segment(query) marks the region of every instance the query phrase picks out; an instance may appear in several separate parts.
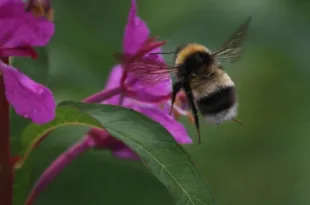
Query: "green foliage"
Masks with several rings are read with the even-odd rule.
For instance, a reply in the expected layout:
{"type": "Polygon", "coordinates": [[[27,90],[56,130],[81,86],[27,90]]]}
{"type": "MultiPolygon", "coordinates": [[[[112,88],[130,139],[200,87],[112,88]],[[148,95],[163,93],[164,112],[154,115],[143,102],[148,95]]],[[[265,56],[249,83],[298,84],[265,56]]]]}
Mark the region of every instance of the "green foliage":
{"type": "Polygon", "coordinates": [[[88,104],[73,102],[63,102],[57,109],[57,116],[52,122],[42,125],[31,124],[25,130],[22,135],[24,160],[36,144],[48,133],[61,126],[76,124],[103,129],[123,142],[139,155],[146,168],[164,184],[170,192],[177,205],[211,205],[213,204],[206,184],[194,166],[188,154],[174,139],[165,128],[158,123],[135,111],[117,106],[94,104],[88,104]]]}
{"type": "Polygon", "coordinates": [[[23,205],[27,197],[29,189],[31,188],[31,175],[32,165],[31,161],[28,161],[22,168],[15,170],[14,175],[14,191],[13,204],[16,205],[23,205]]]}
{"type": "Polygon", "coordinates": [[[70,125],[81,125],[96,126],[100,127],[100,123],[86,113],[81,112],[77,109],[73,107],[67,107],[65,106],[57,108],[56,113],[56,118],[49,123],[42,125],[31,123],[26,127],[22,134],[21,140],[22,146],[20,155],[24,158],[16,163],[16,168],[20,168],[23,164],[32,150],[37,146],[43,141],[45,137],[47,137],[48,133],[60,127],[70,125]]]}

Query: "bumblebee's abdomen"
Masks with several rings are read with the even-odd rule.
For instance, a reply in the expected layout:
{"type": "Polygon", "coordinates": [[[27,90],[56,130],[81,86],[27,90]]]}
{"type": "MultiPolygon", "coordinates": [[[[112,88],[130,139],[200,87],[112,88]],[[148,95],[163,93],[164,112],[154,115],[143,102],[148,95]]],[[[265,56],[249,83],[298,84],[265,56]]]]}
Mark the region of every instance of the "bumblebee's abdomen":
{"type": "Polygon", "coordinates": [[[225,88],[219,89],[219,90],[207,96],[203,97],[197,101],[197,105],[202,115],[216,115],[233,107],[236,103],[236,92],[234,87],[227,87],[225,88]]]}

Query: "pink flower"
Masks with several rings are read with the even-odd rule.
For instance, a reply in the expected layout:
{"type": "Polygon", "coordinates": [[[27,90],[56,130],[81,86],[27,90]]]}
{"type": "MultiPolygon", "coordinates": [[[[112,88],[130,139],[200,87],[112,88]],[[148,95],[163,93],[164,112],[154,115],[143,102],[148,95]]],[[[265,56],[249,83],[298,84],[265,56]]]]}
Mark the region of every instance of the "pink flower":
{"type": "Polygon", "coordinates": [[[45,123],[51,120],[55,117],[55,109],[56,105],[52,94],[50,90],[44,86],[35,82],[21,72],[17,69],[5,63],[10,56],[19,56],[36,58],[37,56],[35,51],[31,46],[44,46],[49,42],[54,32],[54,24],[48,21],[43,17],[36,17],[30,12],[25,12],[25,4],[20,0],[0,0],[0,24],[1,28],[0,35],[0,57],[2,61],[0,61],[0,74],[3,75],[6,92],[6,96],[9,102],[18,114],[26,118],[30,118],[33,122],[38,124],[45,123]]]}
{"type": "MultiPolygon", "coordinates": [[[[104,90],[85,99],[84,102],[91,103],[114,104],[130,108],[146,115],[164,126],[179,143],[186,144],[193,142],[182,125],[174,119],[174,117],[169,115],[171,87],[171,79],[164,79],[153,85],[146,86],[138,77],[132,73],[126,71],[126,68],[121,65],[116,65],[112,70],[108,81],[104,90]]],[[[41,191],[73,160],[82,153],[91,148],[95,148],[109,150],[116,156],[120,158],[135,159],[139,159],[139,157],[123,143],[110,135],[109,133],[96,129],[92,129],[81,140],[70,147],[53,162],[44,172],[37,181],[29,196],[25,205],[30,205],[41,191]]],[[[149,52],[160,52],[160,47],[165,42],[158,42],[149,37],[149,30],[145,23],[137,16],[136,5],[135,0],[132,0],[128,21],[125,30],[123,50],[124,54],[129,54],[136,59],[146,57],[156,63],[163,65],[164,61],[161,55],[155,55],[149,56],[149,52]]]]}
{"type": "MultiPolygon", "coordinates": [[[[160,81],[155,84],[147,85],[132,73],[126,73],[126,69],[121,65],[117,65],[113,67],[104,91],[114,89],[123,86],[125,87],[124,96],[122,100],[121,105],[135,110],[144,114],[163,125],[177,141],[182,144],[187,144],[192,142],[185,129],[182,124],[176,121],[173,116],[169,115],[170,106],[169,106],[171,90],[171,78],[166,78],[160,81]]],[[[154,53],[161,52],[160,46],[164,43],[162,42],[158,42],[149,37],[150,32],[147,26],[137,15],[135,0],[132,0],[132,3],[125,31],[123,47],[123,52],[135,58],[141,58],[145,57],[154,63],[164,64],[164,60],[162,56],[158,54],[150,56],[149,53],[154,53]]],[[[94,138],[97,147],[111,150],[113,154],[121,158],[128,158],[137,159],[137,156],[126,146],[121,142],[104,132],[95,129],[91,129],[88,136],[94,138]]],[[[96,101],[105,104],[113,104],[118,105],[120,101],[121,95],[117,95],[107,100],[100,101],[98,98],[96,101]]],[[[86,102],[95,102],[91,100],[86,100],[86,102]]]]}
{"type": "MultiPolygon", "coordinates": [[[[130,108],[142,113],[146,115],[154,120],[158,122],[167,129],[170,133],[176,140],[178,142],[182,144],[188,144],[192,142],[185,129],[182,124],[176,121],[173,116],[168,115],[170,107],[167,101],[162,104],[162,108],[158,104],[146,103],[148,99],[146,95],[143,102],[126,97],[125,96],[123,101],[122,106],[130,108]]],[[[97,129],[91,129],[86,137],[91,138],[95,141],[95,147],[107,149],[111,150],[114,155],[118,157],[123,158],[138,159],[138,157],[125,145],[105,132],[101,131],[97,129]]],[[[105,89],[107,91],[119,87],[123,71],[122,67],[116,66],[111,73],[105,89]]],[[[101,102],[103,104],[117,104],[120,97],[120,95],[117,95],[109,99],[101,102]]],[[[152,101],[156,96],[149,92],[148,96],[151,96],[152,101]]],[[[164,84],[161,86],[164,87],[164,84]]]]}

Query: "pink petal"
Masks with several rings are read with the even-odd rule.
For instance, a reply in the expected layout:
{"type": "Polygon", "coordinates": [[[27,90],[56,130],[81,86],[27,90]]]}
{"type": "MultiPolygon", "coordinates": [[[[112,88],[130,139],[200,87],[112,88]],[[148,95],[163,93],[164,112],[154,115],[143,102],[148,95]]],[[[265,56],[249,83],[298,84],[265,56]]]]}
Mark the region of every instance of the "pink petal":
{"type": "MultiPolygon", "coordinates": [[[[144,102],[151,102],[149,103],[159,102],[165,100],[167,100],[167,96],[168,96],[168,100],[172,89],[172,82],[171,78],[165,78],[162,80],[155,83],[147,83],[142,79],[141,79],[133,73],[128,73],[126,82],[125,84],[129,85],[134,94],[135,92],[134,96],[129,96],[144,102]]],[[[157,61],[164,62],[162,55],[152,55],[152,57],[156,58],[157,61]]],[[[158,46],[158,48],[154,49],[149,52],[161,52],[161,50],[158,46]]],[[[120,83],[120,79],[118,79],[117,83],[120,83]]],[[[142,67],[142,69],[148,69],[143,67],[142,67]]],[[[122,73],[119,73],[120,77],[122,73]]],[[[112,81],[115,82],[117,81],[112,81]]]]}
{"type": "Polygon", "coordinates": [[[0,67],[0,71],[3,73],[6,92],[6,96],[9,102],[18,114],[26,118],[30,118],[34,122],[38,124],[46,123],[54,119],[55,115],[55,111],[56,105],[53,95],[50,90],[42,85],[35,82],[25,75],[16,69],[12,67],[1,62],[0,67]]]}
{"type": "Polygon", "coordinates": [[[131,2],[131,7],[129,13],[127,24],[125,30],[124,36],[123,51],[126,53],[132,53],[132,54],[136,53],[139,48],[144,42],[148,37],[150,32],[147,26],[144,21],[140,19],[137,15],[137,9],[136,2],[137,1],[133,0],[131,2]]]}
{"type": "Polygon", "coordinates": [[[155,84],[147,84],[139,79],[139,78],[131,74],[128,74],[128,77],[127,82],[132,82],[132,81],[136,82],[134,84],[130,86],[130,90],[134,90],[136,94],[135,98],[138,100],[145,102],[157,102],[163,100],[167,100],[167,96],[169,96],[172,90],[172,82],[171,78],[160,81],[159,81],[155,84]],[[135,81],[133,80],[136,79],[135,81]]]}
{"type": "Polygon", "coordinates": [[[14,0],[10,1],[1,2],[0,7],[0,24],[1,28],[0,35],[0,47],[5,48],[14,48],[27,45],[34,46],[43,46],[47,44],[50,40],[54,33],[54,24],[43,17],[36,17],[30,12],[25,12],[25,4],[21,1],[14,0]]]}
{"type": "MultiPolygon", "coordinates": [[[[121,78],[123,74],[123,70],[121,66],[119,65],[117,65],[113,67],[107,82],[105,87],[104,90],[107,90],[115,88],[120,87],[120,84],[121,78]]],[[[117,95],[105,101],[101,102],[103,104],[115,104],[115,105],[119,103],[119,99],[120,97],[121,96],[117,95]]]]}
{"type": "Polygon", "coordinates": [[[123,70],[121,66],[119,65],[115,65],[117,66],[114,66],[111,70],[109,77],[107,81],[104,89],[106,90],[118,87],[120,87],[120,81],[123,74],[123,70]]]}
{"type": "Polygon", "coordinates": [[[24,11],[24,2],[23,4],[22,0],[0,0],[0,16],[2,20],[5,17],[12,17],[16,16],[16,14],[20,13],[22,6],[24,11]],[[11,9],[9,10],[7,10],[5,9],[10,7],[8,6],[13,6],[9,8],[11,9]]]}
{"type": "Polygon", "coordinates": [[[183,125],[175,120],[175,119],[166,112],[157,108],[154,106],[150,106],[146,107],[146,106],[133,105],[132,108],[133,109],[139,112],[144,114],[152,119],[156,121],[166,128],[179,144],[188,144],[192,143],[192,140],[187,133],[187,132],[183,125]]]}
{"type": "MultiPolygon", "coordinates": [[[[149,86],[145,85],[136,78],[135,76],[129,75],[128,78],[129,79],[125,82],[131,82],[135,81],[135,83],[129,87],[132,87],[130,88],[133,92],[131,94],[127,92],[127,96],[129,96],[137,100],[148,103],[155,103],[159,102],[163,100],[167,100],[167,95],[170,100],[169,94],[171,93],[171,84],[170,80],[153,85],[149,86]]],[[[105,87],[105,90],[109,90],[115,88],[120,87],[120,84],[121,78],[123,74],[123,70],[121,66],[117,65],[113,67],[105,87]]],[[[115,105],[119,103],[119,95],[118,95],[100,103],[105,104],[115,104],[115,105]]],[[[124,100],[127,101],[126,97],[124,100]]]]}
{"type": "MultiPolygon", "coordinates": [[[[172,87],[172,82],[171,78],[160,81],[157,84],[153,85],[147,85],[144,83],[140,81],[137,81],[136,85],[135,85],[137,90],[142,90],[140,91],[141,95],[141,99],[142,97],[143,99],[142,88],[144,88],[144,93],[151,93],[155,96],[157,97],[166,96],[171,93],[172,87]]],[[[157,55],[152,55],[156,57],[158,61],[164,62],[163,56],[160,54],[155,54],[157,55]]],[[[155,49],[150,52],[158,53],[161,52],[161,48],[159,47],[155,49]]]]}
{"type": "MultiPolygon", "coordinates": [[[[155,84],[146,84],[143,82],[138,80],[131,86],[131,90],[135,90],[135,99],[145,102],[150,102],[150,103],[154,102],[158,102],[163,100],[167,100],[167,95],[169,100],[170,99],[169,95],[171,94],[172,88],[171,79],[166,79],[168,80],[161,81],[155,84]]],[[[128,81],[130,81],[134,78],[130,74],[128,77],[128,81]]]]}
{"type": "MultiPolygon", "coordinates": [[[[129,53],[133,54],[137,52],[139,48],[143,45],[146,40],[148,39],[150,32],[147,26],[143,20],[137,15],[137,11],[136,0],[131,0],[131,6],[128,18],[128,21],[125,29],[124,40],[124,47],[123,49],[124,53],[129,53]]],[[[139,81],[134,75],[129,74],[127,80],[129,82],[136,81],[136,83],[132,86],[138,95],[136,97],[142,101],[146,101],[150,100],[152,102],[162,98],[163,96],[167,96],[171,91],[171,79],[166,80],[160,82],[155,85],[148,86],[144,83],[139,81]]],[[[162,55],[156,55],[158,60],[164,62],[162,55]]],[[[161,52],[161,48],[156,48],[150,52],[161,52]]],[[[113,84],[119,83],[119,80],[113,84]]]]}

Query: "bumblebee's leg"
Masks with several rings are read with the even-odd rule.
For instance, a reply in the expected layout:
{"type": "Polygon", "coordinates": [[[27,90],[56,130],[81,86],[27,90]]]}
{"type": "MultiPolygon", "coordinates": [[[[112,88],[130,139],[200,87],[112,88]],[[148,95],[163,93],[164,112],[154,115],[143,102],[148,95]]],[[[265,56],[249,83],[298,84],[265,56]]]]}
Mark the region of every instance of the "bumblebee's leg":
{"type": "Polygon", "coordinates": [[[199,124],[198,111],[194,101],[194,97],[192,91],[192,90],[189,84],[184,84],[183,87],[187,97],[189,105],[190,105],[192,112],[194,116],[194,121],[197,133],[198,140],[197,144],[199,144],[201,143],[200,138],[200,128],[199,124]]]}
{"type": "Polygon", "coordinates": [[[234,118],[233,121],[238,123],[240,124],[244,123],[243,122],[236,118],[234,118]]]}
{"type": "Polygon", "coordinates": [[[173,109],[173,105],[174,105],[177,94],[180,90],[182,87],[183,82],[181,81],[177,81],[179,82],[174,83],[172,89],[171,102],[171,106],[170,110],[169,115],[171,115],[173,109]]]}

